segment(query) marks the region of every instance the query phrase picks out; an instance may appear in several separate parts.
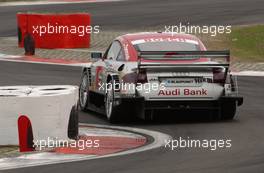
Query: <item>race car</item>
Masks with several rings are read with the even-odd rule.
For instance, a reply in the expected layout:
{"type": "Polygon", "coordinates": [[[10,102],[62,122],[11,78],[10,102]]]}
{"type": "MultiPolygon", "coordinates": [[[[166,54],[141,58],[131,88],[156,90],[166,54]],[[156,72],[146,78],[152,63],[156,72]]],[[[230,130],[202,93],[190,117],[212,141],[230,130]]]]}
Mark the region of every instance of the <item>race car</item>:
{"type": "Polygon", "coordinates": [[[230,51],[207,51],[204,45],[196,36],[188,34],[178,34],[157,32],[153,33],[140,33],[128,34],[120,36],[115,39],[104,53],[100,52],[91,52],[91,62],[82,68],[82,77],[79,92],[79,103],[82,111],[91,110],[105,114],[110,122],[119,122],[126,119],[129,113],[144,119],[150,118],[156,110],[164,110],[168,109],[183,110],[207,110],[213,112],[215,116],[225,120],[232,119],[235,115],[237,106],[243,105],[243,98],[238,93],[236,78],[231,75],[230,68],[230,51]]]}

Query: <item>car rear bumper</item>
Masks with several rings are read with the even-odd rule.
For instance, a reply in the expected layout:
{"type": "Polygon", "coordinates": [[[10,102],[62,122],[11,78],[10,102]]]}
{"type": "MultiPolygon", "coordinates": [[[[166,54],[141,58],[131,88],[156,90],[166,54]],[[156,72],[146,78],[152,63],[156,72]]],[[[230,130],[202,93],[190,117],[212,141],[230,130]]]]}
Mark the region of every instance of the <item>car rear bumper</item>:
{"type": "Polygon", "coordinates": [[[216,100],[193,100],[195,101],[189,100],[170,100],[166,101],[162,100],[163,101],[157,100],[152,100],[154,101],[147,100],[146,101],[144,97],[122,98],[120,103],[121,103],[129,105],[136,103],[137,105],[141,105],[142,108],[146,110],[153,109],[151,110],[171,109],[182,110],[187,109],[185,110],[192,109],[196,110],[203,109],[219,109],[220,106],[224,103],[236,102],[236,105],[239,106],[243,104],[243,97],[235,96],[223,96],[216,100]]]}

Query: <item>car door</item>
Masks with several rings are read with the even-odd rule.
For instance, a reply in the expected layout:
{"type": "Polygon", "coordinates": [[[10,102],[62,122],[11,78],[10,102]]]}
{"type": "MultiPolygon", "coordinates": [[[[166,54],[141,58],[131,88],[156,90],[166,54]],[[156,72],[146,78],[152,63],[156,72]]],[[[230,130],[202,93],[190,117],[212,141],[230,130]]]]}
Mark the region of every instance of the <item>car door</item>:
{"type": "Polygon", "coordinates": [[[108,75],[117,73],[118,64],[116,60],[121,50],[122,49],[121,44],[119,41],[115,40],[111,45],[106,52],[104,56],[104,60],[100,62],[103,63],[99,66],[96,66],[95,73],[95,83],[97,90],[99,93],[103,94],[106,92],[99,86],[102,86],[102,83],[105,83],[108,75]]]}

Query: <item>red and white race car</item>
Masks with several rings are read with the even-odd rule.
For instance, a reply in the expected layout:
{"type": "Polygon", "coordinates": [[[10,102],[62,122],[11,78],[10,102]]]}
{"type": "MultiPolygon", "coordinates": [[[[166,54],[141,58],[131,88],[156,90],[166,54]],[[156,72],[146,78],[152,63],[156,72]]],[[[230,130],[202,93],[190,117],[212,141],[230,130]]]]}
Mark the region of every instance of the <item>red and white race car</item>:
{"type": "Polygon", "coordinates": [[[88,64],[83,68],[80,89],[80,106],[82,110],[91,110],[107,114],[108,119],[112,122],[116,122],[126,118],[129,112],[142,118],[152,117],[153,111],[160,109],[177,109],[181,110],[204,109],[214,112],[216,116],[222,119],[232,119],[236,111],[236,107],[242,105],[244,99],[238,96],[236,80],[230,75],[229,62],[230,55],[228,51],[207,51],[202,42],[196,36],[186,34],[155,33],[137,33],[133,34],[127,34],[116,38],[109,47],[104,54],[97,52],[91,53],[92,62],[88,64]]]}

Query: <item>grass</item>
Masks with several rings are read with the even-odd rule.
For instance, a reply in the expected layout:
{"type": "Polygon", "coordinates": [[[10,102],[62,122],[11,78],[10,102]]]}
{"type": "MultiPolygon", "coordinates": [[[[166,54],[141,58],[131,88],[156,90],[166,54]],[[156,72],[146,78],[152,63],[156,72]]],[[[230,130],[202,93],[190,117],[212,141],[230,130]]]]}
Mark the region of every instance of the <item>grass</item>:
{"type": "Polygon", "coordinates": [[[4,157],[8,157],[9,156],[18,154],[19,150],[18,152],[19,148],[16,146],[0,146],[0,158],[4,157]]]}
{"type": "Polygon", "coordinates": [[[245,60],[260,61],[264,61],[264,25],[259,25],[255,26],[239,28],[235,28],[233,32],[231,34],[231,48],[235,56],[240,57],[240,58],[245,60]]]}
{"type": "Polygon", "coordinates": [[[230,49],[232,58],[232,60],[238,61],[249,62],[264,62],[264,25],[256,25],[252,26],[237,26],[232,28],[232,30],[231,34],[221,35],[219,35],[215,37],[201,36],[201,38],[204,42],[210,51],[211,50],[230,49]]]}

